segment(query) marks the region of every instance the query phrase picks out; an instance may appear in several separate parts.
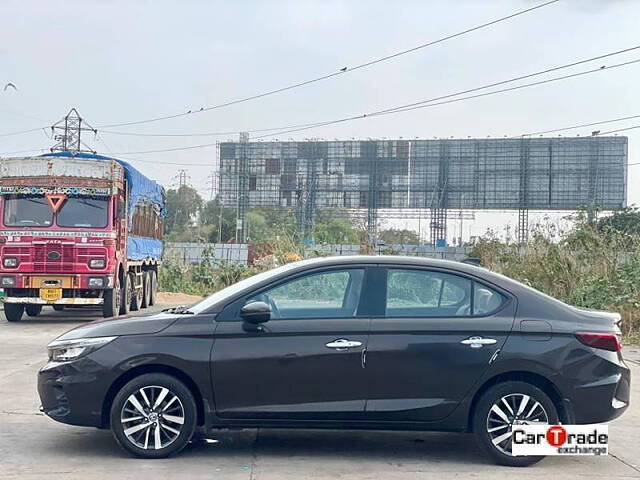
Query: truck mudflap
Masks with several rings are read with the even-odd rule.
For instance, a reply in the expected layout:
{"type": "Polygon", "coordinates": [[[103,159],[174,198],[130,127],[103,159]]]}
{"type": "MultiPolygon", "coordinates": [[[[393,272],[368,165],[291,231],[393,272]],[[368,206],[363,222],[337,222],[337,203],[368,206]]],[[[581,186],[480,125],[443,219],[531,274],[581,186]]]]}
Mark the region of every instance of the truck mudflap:
{"type": "Polygon", "coordinates": [[[50,305],[99,305],[103,304],[103,298],[63,298],[53,301],[48,301],[39,297],[6,297],[1,300],[5,303],[27,304],[50,305]]]}

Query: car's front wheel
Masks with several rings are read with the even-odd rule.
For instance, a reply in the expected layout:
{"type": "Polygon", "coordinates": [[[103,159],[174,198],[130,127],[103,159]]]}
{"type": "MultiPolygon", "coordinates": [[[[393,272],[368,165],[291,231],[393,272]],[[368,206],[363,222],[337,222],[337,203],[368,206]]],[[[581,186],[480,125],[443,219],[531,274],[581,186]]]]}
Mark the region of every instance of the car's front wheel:
{"type": "Polygon", "coordinates": [[[118,443],[127,451],[137,456],[145,458],[163,458],[181,451],[187,444],[193,435],[196,424],[196,407],[194,398],[190,390],[179,380],[169,375],[152,373],[142,375],[131,380],[116,394],[111,409],[111,428],[118,443]]]}
{"type": "Polygon", "coordinates": [[[558,423],[558,414],[553,402],[546,393],[539,388],[529,383],[518,381],[509,381],[492,386],[483,394],[476,405],[473,420],[473,430],[482,449],[499,464],[510,466],[529,466],[543,459],[543,456],[513,456],[511,434],[513,425],[532,424],[548,424],[552,425],[558,423]]]}

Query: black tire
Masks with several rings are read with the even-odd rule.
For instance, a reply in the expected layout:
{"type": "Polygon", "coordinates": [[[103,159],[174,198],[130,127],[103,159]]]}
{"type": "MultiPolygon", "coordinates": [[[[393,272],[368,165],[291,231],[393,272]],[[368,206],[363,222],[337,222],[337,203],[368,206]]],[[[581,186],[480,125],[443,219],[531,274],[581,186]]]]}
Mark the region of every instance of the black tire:
{"type": "Polygon", "coordinates": [[[42,305],[38,305],[34,304],[32,305],[27,305],[25,308],[26,314],[30,317],[35,317],[39,315],[41,313],[42,309],[42,305]]]}
{"type": "Polygon", "coordinates": [[[150,271],[143,271],[142,277],[143,291],[142,301],[141,304],[141,308],[147,308],[150,304],[151,287],[150,276],[150,271]]]}
{"type": "MultiPolygon", "coordinates": [[[[497,403],[501,405],[501,398],[513,399],[517,406],[517,399],[522,399],[517,395],[524,395],[530,397],[526,405],[534,405],[533,401],[538,401],[547,418],[547,422],[551,425],[559,423],[557,410],[553,402],[546,393],[539,388],[529,383],[518,381],[508,381],[493,386],[483,394],[476,404],[473,419],[473,431],[480,447],[486,453],[498,464],[509,466],[524,467],[534,464],[542,460],[545,456],[513,456],[502,451],[499,445],[503,446],[502,450],[510,449],[509,440],[505,448],[505,443],[494,445],[491,435],[488,431],[490,421],[489,417],[492,407],[497,403]]],[[[506,416],[512,417],[503,405],[506,416]]],[[[510,432],[510,426],[504,433],[510,432]]],[[[496,437],[503,433],[495,433],[496,437]]]]}
{"type": "Polygon", "coordinates": [[[65,306],[61,304],[55,304],[51,307],[53,307],[54,311],[63,311],[65,306]]]}
{"type": "Polygon", "coordinates": [[[130,311],[138,311],[141,307],[143,296],[143,288],[136,288],[136,274],[132,272],[129,275],[129,280],[131,288],[131,300],[130,311]]]}
{"type": "Polygon", "coordinates": [[[4,311],[6,319],[10,322],[17,322],[21,320],[25,309],[25,304],[4,303],[4,311]]]}
{"type": "Polygon", "coordinates": [[[131,300],[131,291],[129,275],[125,274],[123,277],[123,284],[120,289],[121,295],[119,313],[120,311],[120,315],[127,315],[129,312],[131,300]]]}
{"type": "Polygon", "coordinates": [[[197,417],[195,400],[191,392],[181,381],[169,375],[156,373],[142,375],[131,380],[117,393],[112,404],[110,412],[111,429],[116,440],[123,449],[136,456],[144,458],[163,458],[177,453],[185,447],[193,436],[196,426],[197,417]],[[137,394],[143,387],[152,408],[159,395],[153,396],[154,392],[159,393],[163,388],[169,390],[164,399],[155,409],[156,423],[152,422],[148,406],[141,395],[137,394]],[[137,411],[129,409],[132,405],[129,401],[130,396],[135,395],[145,409],[144,418],[123,424],[122,419],[136,415],[137,411]],[[169,409],[165,411],[172,412],[173,418],[182,417],[183,424],[176,423],[163,417],[164,407],[169,409]],[[156,429],[160,429],[159,438],[159,448],[156,449],[155,440],[156,429]],[[140,427],[138,431],[130,432],[131,427],[140,427]],[[129,430],[129,436],[125,433],[125,429],[129,430]],[[172,431],[166,429],[169,424],[172,431]],[[178,400],[173,400],[174,395],[178,400]],[[171,401],[171,405],[166,405],[171,401]]]}
{"type": "Polygon", "coordinates": [[[119,280],[117,275],[115,279],[115,284],[113,288],[109,289],[105,289],[103,292],[103,298],[102,313],[104,318],[116,317],[120,314],[121,301],[122,293],[119,280]]]}
{"type": "Polygon", "coordinates": [[[158,283],[158,278],[156,270],[149,270],[150,285],[150,289],[149,306],[155,305],[157,297],[158,283]]]}

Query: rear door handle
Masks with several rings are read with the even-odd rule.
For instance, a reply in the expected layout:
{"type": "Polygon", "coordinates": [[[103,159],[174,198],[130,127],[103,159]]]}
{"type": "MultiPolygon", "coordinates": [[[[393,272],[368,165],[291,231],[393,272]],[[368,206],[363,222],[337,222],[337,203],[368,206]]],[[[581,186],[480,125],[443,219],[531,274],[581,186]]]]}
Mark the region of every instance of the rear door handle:
{"type": "Polygon", "coordinates": [[[485,338],[478,336],[473,336],[461,341],[460,343],[466,345],[470,346],[472,348],[480,348],[485,345],[491,345],[497,343],[497,340],[492,338],[485,338]]]}
{"type": "Polygon", "coordinates": [[[362,342],[357,341],[353,341],[346,339],[338,339],[333,341],[326,344],[326,347],[341,351],[347,350],[352,348],[356,348],[362,346],[362,342]]]}

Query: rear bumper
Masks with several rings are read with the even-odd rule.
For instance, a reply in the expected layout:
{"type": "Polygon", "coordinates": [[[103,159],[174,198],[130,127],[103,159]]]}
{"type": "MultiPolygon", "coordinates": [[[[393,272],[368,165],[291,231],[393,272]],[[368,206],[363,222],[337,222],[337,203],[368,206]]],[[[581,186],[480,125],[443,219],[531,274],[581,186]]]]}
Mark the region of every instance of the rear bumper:
{"type": "Polygon", "coordinates": [[[103,304],[103,298],[64,298],[54,301],[48,301],[38,297],[5,297],[3,300],[4,303],[31,304],[44,305],[99,305],[103,304]]]}
{"type": "Polygon", "coordinates": [[[630,402],[630,370],[622,363],[615,366],[615,371],[596,380],[575,387],[571,395],[570,402],[576,424],[590,424],[607,422],[619,417],[626,411],[630,402]]]}

